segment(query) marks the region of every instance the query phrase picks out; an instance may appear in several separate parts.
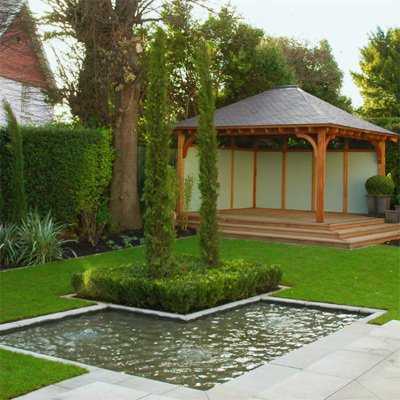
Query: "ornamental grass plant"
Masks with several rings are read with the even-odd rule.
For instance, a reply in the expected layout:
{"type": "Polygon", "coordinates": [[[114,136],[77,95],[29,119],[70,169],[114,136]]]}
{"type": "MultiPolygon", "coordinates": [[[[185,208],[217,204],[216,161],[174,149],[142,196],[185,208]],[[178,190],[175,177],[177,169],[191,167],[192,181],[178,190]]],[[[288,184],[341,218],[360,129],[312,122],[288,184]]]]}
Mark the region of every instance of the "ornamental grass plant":
{"type": "Polygon", "coordinates": [[[45,217],[41,217],[36,211],[31,211],[27,216],[26,220],[21,222],[16,231],[16,241],[18,257],[17,263],[26,266],[36,265],[62,259],[63,258],[64,244],[73,240],[65,240],[61,238],[67,225],[55,222],[51,216],[50,211],[45,217]]]}

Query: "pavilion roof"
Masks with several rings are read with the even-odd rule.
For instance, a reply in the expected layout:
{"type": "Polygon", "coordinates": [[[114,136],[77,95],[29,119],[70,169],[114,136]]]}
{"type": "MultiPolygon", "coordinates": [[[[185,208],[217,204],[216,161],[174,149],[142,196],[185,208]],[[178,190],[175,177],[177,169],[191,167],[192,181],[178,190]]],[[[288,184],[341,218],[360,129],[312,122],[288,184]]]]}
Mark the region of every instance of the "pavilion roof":
{"type": "MultiPolygon", "coordinates": [[[[367,132],[394,135],[399,135],[380,127],[353,115],[326,102],[302,90],[296,86],[280,86],[216,110],[214,120],[216,128],[236,128],[243,127],[247,128],[266,127],[321,126],[330,126],[367,132]]],[[[198,118],[195,117],[175,123],[175,129],[195,128],[199,127],[198,118]]]]}

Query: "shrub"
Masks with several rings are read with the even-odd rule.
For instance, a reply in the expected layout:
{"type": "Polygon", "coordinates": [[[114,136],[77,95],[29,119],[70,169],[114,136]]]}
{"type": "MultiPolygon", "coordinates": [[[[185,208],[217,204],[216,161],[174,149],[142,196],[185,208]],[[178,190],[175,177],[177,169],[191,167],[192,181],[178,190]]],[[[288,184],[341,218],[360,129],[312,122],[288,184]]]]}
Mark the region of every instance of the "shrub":
{"type": "Polygon", "coordinates": [[[172,184],[169,163],[169,148],[171,137],[171,127],[168,122],[168,79],[166,61],[166,35],[162,29],[158,28],[152,47],[150,62],[150,82],[147,95],[146,125],[147,139],[146,164],[146,178],[143,197],[146,205],[146,211],[144,216],[145,224],[146,249],[147,261],[153,277],[161,278],[170,274],[170,270],[173,266],[172,246],[176,236],[174,227],[173,210],[176,203],[176,197],[174,191],[169,189],[172,184]]]}
{"type": "Polygon", "coordinates": [[[220,268],[210,268],[198,259],[190,256],[180,256],[178,260],[178,265],[172,277],[160,279],[152,279],[144,263],[137,263],[129,265],[91,270],[73,276],[72,284],[79,297],[160,310],[176,313],[185,313],[197,310],[213,307],[217,305],[250,297],[275,289],[279,284],[283,273],[276,265],[268,266],[258,263],[241,260],[234,260],[222,261],[220,268]]]}
{"type": "Polygon", "coordinates": [[[13,265],[16,261],[18,257],[18,249],[19,247],[17,241],[17,225],[10,223],[0,223],[0,266],[3,267],[13,265]]]}
{"type": "Polygon", "coordinates": [[[27,212],[27,206],[24,177],[24,169],[23,164],[24,164],[22,148],[22,137],[19,125],[9,103],[3,100],[3,105],[10,134],[10,142],[7,147],[10,152],[11,168],[11,177],[10,184],[12,188],[10,192],[10,199],[11,207],[9,211],[10,213],[10,220],[17,223],[26,218],[27,212]]]}
{"type": "Polygon", "coordinates": [[[366,184],[365,182],[365,187],[369,195],[391,195],[394,190],[394,184],[391,178],[387,176],[376,175],[367,179],[366,184]]]}
{"type": "MultiPolygon", "coordinates": [[[[53,218],[64,223],[74,223],[79,221],[79,217],[83,206],[89,213],[97,206],[99,207],[107,202],[107,192],[112,175],[113,150],[111,146],[111,133],[107,131],[102,131],[80,128],[72,128],[49,125],[41,127],[25,126],[20,128],[23,136],[24,174],[26,195],[29,209],[36,209],[43,215],[51,210],[53,218]]],[[[11,200],[11,156],[8,146],[10,140],[8,130],[3,128],[0,131],[1,199],[1,217],[5,220],[10,220],[11,200]]]]}
{"type": "Polygon", "coordinates": [[[66,243],[71,242],[71,240],[64,240],[59,238],[66,226],[54,222],[49,213],[43,218],[36,212],[30,212],[27,216],[26,220],[22,221],[16,232],[16,238],[19,248],[19,256],[17,262],[27,266],[36,265],[57,260],[62,258],[64,249],[61,247],[66,243]]]}

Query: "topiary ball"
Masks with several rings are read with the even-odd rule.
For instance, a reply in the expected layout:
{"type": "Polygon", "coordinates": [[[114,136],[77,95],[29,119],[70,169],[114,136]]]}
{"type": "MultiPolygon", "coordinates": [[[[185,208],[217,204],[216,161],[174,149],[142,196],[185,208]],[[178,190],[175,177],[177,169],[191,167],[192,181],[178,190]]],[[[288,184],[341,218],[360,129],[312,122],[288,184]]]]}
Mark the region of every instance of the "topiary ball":
{"type": "Polygon", "coordinates": [[[367,179],[365,186],[366,189],[369,195],[391,195],[394,191],[394,184],[391,178],[387,176],[376,175],[367,179]]]}

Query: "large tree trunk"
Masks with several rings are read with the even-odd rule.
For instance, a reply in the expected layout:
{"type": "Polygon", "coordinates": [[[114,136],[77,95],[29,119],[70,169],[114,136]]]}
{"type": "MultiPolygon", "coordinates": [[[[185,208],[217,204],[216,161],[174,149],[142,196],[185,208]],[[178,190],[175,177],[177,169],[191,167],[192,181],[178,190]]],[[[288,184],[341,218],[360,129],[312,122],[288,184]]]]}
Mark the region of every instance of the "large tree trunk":
{"type": "Polygon", "coordinates": [[[113,141],[113,146],[116,152],[113,168],[113,176],[111,186],[111,199],[110,210],[115,230],[140,229],[143,223],[140,212],[140,205],[137,184],[137,157],[138,117],[140,98],[140,81],[138,78],[136,81],[125,85],[123,89],[116,93],[116,103],[117,117],[113,141]]]}

